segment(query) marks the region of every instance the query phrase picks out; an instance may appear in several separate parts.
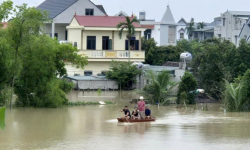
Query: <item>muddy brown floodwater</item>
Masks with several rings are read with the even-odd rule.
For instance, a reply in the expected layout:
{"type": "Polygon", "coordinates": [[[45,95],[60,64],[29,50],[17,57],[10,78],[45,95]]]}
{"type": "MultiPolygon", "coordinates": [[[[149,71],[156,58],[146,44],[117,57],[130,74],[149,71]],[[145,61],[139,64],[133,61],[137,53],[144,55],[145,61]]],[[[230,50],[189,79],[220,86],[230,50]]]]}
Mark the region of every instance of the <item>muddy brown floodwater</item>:
{"type": "Polygon", "coordinates": [[[246,150],[250,150],[250,113],[225,113],[220,109],[218,104],[212,104],[208,105],[208,111],[204,111],[193,109],[197,106],[189,106],[188,110],[165,107],[150,106],[154,116],[157,116],[157,121],[149,123],[118,123],[116,118],[123,115],[118,110],[123,108],[124,105],[128,105],[131,111],[134,106],[133,104],[129,104],[128,100],[139,96],[131,92],[123,92],[121,93],[113,91],[108,92],[103,92],[100,96],[94,92],[72,92],[67,96],[73,101],[90,101],[111,100],[116,103],[115,105],[99,106],[83,106],[52,109],[22,108],[14,108],[11,113],[8,109],[6,115],[6,126],[4,131],[0,130],[0,150],[27,150],[31,149],[64,150],[79,150],[83,149],[90,150],[122,150],[133,149],[156,150],[246,150]]]}

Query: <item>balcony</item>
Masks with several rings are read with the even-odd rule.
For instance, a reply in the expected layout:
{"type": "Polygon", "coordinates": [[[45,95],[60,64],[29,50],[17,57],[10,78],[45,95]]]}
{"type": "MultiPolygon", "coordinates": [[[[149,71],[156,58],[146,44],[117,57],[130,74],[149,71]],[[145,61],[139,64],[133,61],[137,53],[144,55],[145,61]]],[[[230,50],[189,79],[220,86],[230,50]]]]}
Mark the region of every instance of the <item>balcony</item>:
{"type": "Polygon", "coordinates": [[[129,55],[132,62],[138,61],[143,62],[145,61],[145,51],[139,51],[131,50],[129,54],[129,51],[115,50],[84,50],[80,50],[78,54],[83,56],[87,56],[88,57],[88,61],[110,61],[114,60],[123,61],[128,61],[129,55]]]}

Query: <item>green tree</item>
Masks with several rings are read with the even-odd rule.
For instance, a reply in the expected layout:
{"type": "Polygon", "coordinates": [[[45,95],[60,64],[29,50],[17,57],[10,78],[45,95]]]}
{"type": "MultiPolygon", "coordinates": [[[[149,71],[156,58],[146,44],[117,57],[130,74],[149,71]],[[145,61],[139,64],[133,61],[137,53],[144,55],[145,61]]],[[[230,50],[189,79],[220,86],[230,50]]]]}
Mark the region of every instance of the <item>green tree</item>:
{"type": "Polygon", "coordinates": [[[197,27],[198,29],[202,29],[207,25],[203,22],[199,22],[197,27]]]}
{"type": "MultiPolygon", "coordinates": [[[[11,79],[5,84],[12,84],[12,90],[15,86],[15,92],[18,97],[16,103],[21,106],[48,107],[57,107],[67,102],[65,94],[72,88],[72,84],[63,82],[65,81],[56,78],[61,77],[66,75],[65,62],[70,63],[77,67],[83,68],[87,63],[87,59],[77,54],[78,50],[71,45],[63,44],[59,44],[57,40],[54,40],[43,34],[44,23],[48,21],[48,17],[46,12],[32,8],[28,8],[27,5],[18,6],[14,11],[14,18],[9,24],[8,28],[4,31],[5,35],[0,37],[0,44],[2,40],[5,44],[2,49],[0,45],[0,50],[5,49],[11,51],[5,55],[10,54],[11,63],[5,63],[9,61],[4,61],[6,68],[11,79]]],[[[2,75],[0,80],[6,78],[6,75],[2,75]]]]}
{"type": "MultiPolygon", "coordinates": [[[[6,0],[8,1],[3,1],[0,5],[0,23],[4,20],[8,19],[9,15],[11,15],[11,14],[13,7],[13,2],[10,0],[6,0]]],[[[3,24],[0,24],[0,28],[1,26],[3,24]]]]}
{"type": "Polygon", "coordinates": [[[201,53],[196,56],[193,60],[192,64],[195,71],[198,71],[194,74],[198,74],[199,85],[207,91],[213,98],[218,99],[222,99],[221,95],[224,90],[224,83],[223,79],[227,79],[228,81],[232,81],[232,73],[231,75],[232,68],[231,64],[233,63],[234,56],[236,49],[235,45],[229,41],[225,40],[217,39],[209,39],[202,42],[202,49],[201,53]]]}
{"type": "Polygon", "coordinates": [[[156,73],[151,70],[149,70],[146,75],[149,80],[149,84],[146,85],[143,90],[138,90],[137,92],[142,94],[147,97],[151,99],[153,103],[158,103],[160,106],[160,103],[165,104],[163,103],[167,103],[169,94],[170,94],[172,88],[176,86],[174,85],[178,85],[171,82],[170,81],[170,73],[167,71],[163,71],[159,73],[156,73]]]}
{"type": "Polygon", "coordinates": [[[131,65],[133,64],[129,62],[119,62],[113,61],[110,66],[110,72],[109,70],[106,74],[106,77],[109,79],[115,80],[119,85],[120,89],[128,89],[132,83],[136,82],[136,78],[135,80],[136,75],[138,75],[142,73],[142,71],[138,69],[135,65],[131,65]]]}
{"type": "Polygon", "coordinates": [[[184,91],[187,95],[187,103],[190,104],[194,104],[195,102],[195,93],[194,95],[192,91],[195,91],[197,87],[197,83],[195,78],[194,78],[193,74],[189,73],[191,72],[186,71],[181,79],[181,81],[179,85],[177,96],[177,103],[180,104],[181,100],[181,95],[184,91]]]}
{"type": "Polygon", "coordinates": [[[135,28],[133,24],[136,23],[140,23],[138,19],[135,17],[131,18],[128,16],[124,17],[127,19],[123,22],[119,22],[121,23],[117,24],[117,29],[119,29],[119,30],[118,34],[121,39],[123,32],[124,28],[125,29],[127,30],[127,34],[126,37],[128,40],[129,57],[129,63],[130,61],[130,46],[131,38],[134,36],[135,32],[135,28]]]}
{"type": "Polygon", "coordinates": [[[184,29],[188,32],[187,33],[190,40],[193,34],[194,29],[195,30],[194,26],[194,22],[190,22],[189,24],[188,22],[188,26],[184,29]]]}

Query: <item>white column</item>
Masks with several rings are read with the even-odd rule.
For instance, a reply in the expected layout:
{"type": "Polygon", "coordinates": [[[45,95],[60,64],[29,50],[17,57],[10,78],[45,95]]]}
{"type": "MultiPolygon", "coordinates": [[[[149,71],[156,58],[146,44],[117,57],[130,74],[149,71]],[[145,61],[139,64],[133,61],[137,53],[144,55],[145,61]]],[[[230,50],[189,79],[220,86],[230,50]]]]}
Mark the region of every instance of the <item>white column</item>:
{"type": "Polygon", "coordinates": [[[51,32],[52,36],[52,39],[54,39],[55,28],[55,24],[56,23],[52,22],[52,28],[51,32]]]}

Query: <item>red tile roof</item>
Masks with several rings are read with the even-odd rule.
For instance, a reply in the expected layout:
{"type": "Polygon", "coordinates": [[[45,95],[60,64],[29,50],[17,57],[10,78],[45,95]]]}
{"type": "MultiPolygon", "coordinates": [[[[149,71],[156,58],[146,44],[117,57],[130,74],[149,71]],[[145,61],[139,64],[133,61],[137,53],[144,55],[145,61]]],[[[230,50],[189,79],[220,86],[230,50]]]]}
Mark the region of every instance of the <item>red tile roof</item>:
{"type": "Polygon", "coordinates": [[[154,29],[154,25],[141,25],[141,27],[149,29],[154,29]]]}
{"type": "MultiPolygon", "coordinates": [[[[90,27],[115,27],[116,29],[116,25],[121,22],[124,22],[125,21],[125,17],[117,16],[78,16],[76,15],[75,17],[78,22],[81,26],[90,27]]],[[[133,23],[134,27],[139,28],[141,27],[141,25],[137,23],[133,23]]]]}
{"type": "Polygon", "coordinates": [[[2,24],[4,26],[1,28],[6,29],[8,25],[8,24],[4,22],[0,24],[2,24]]]}

